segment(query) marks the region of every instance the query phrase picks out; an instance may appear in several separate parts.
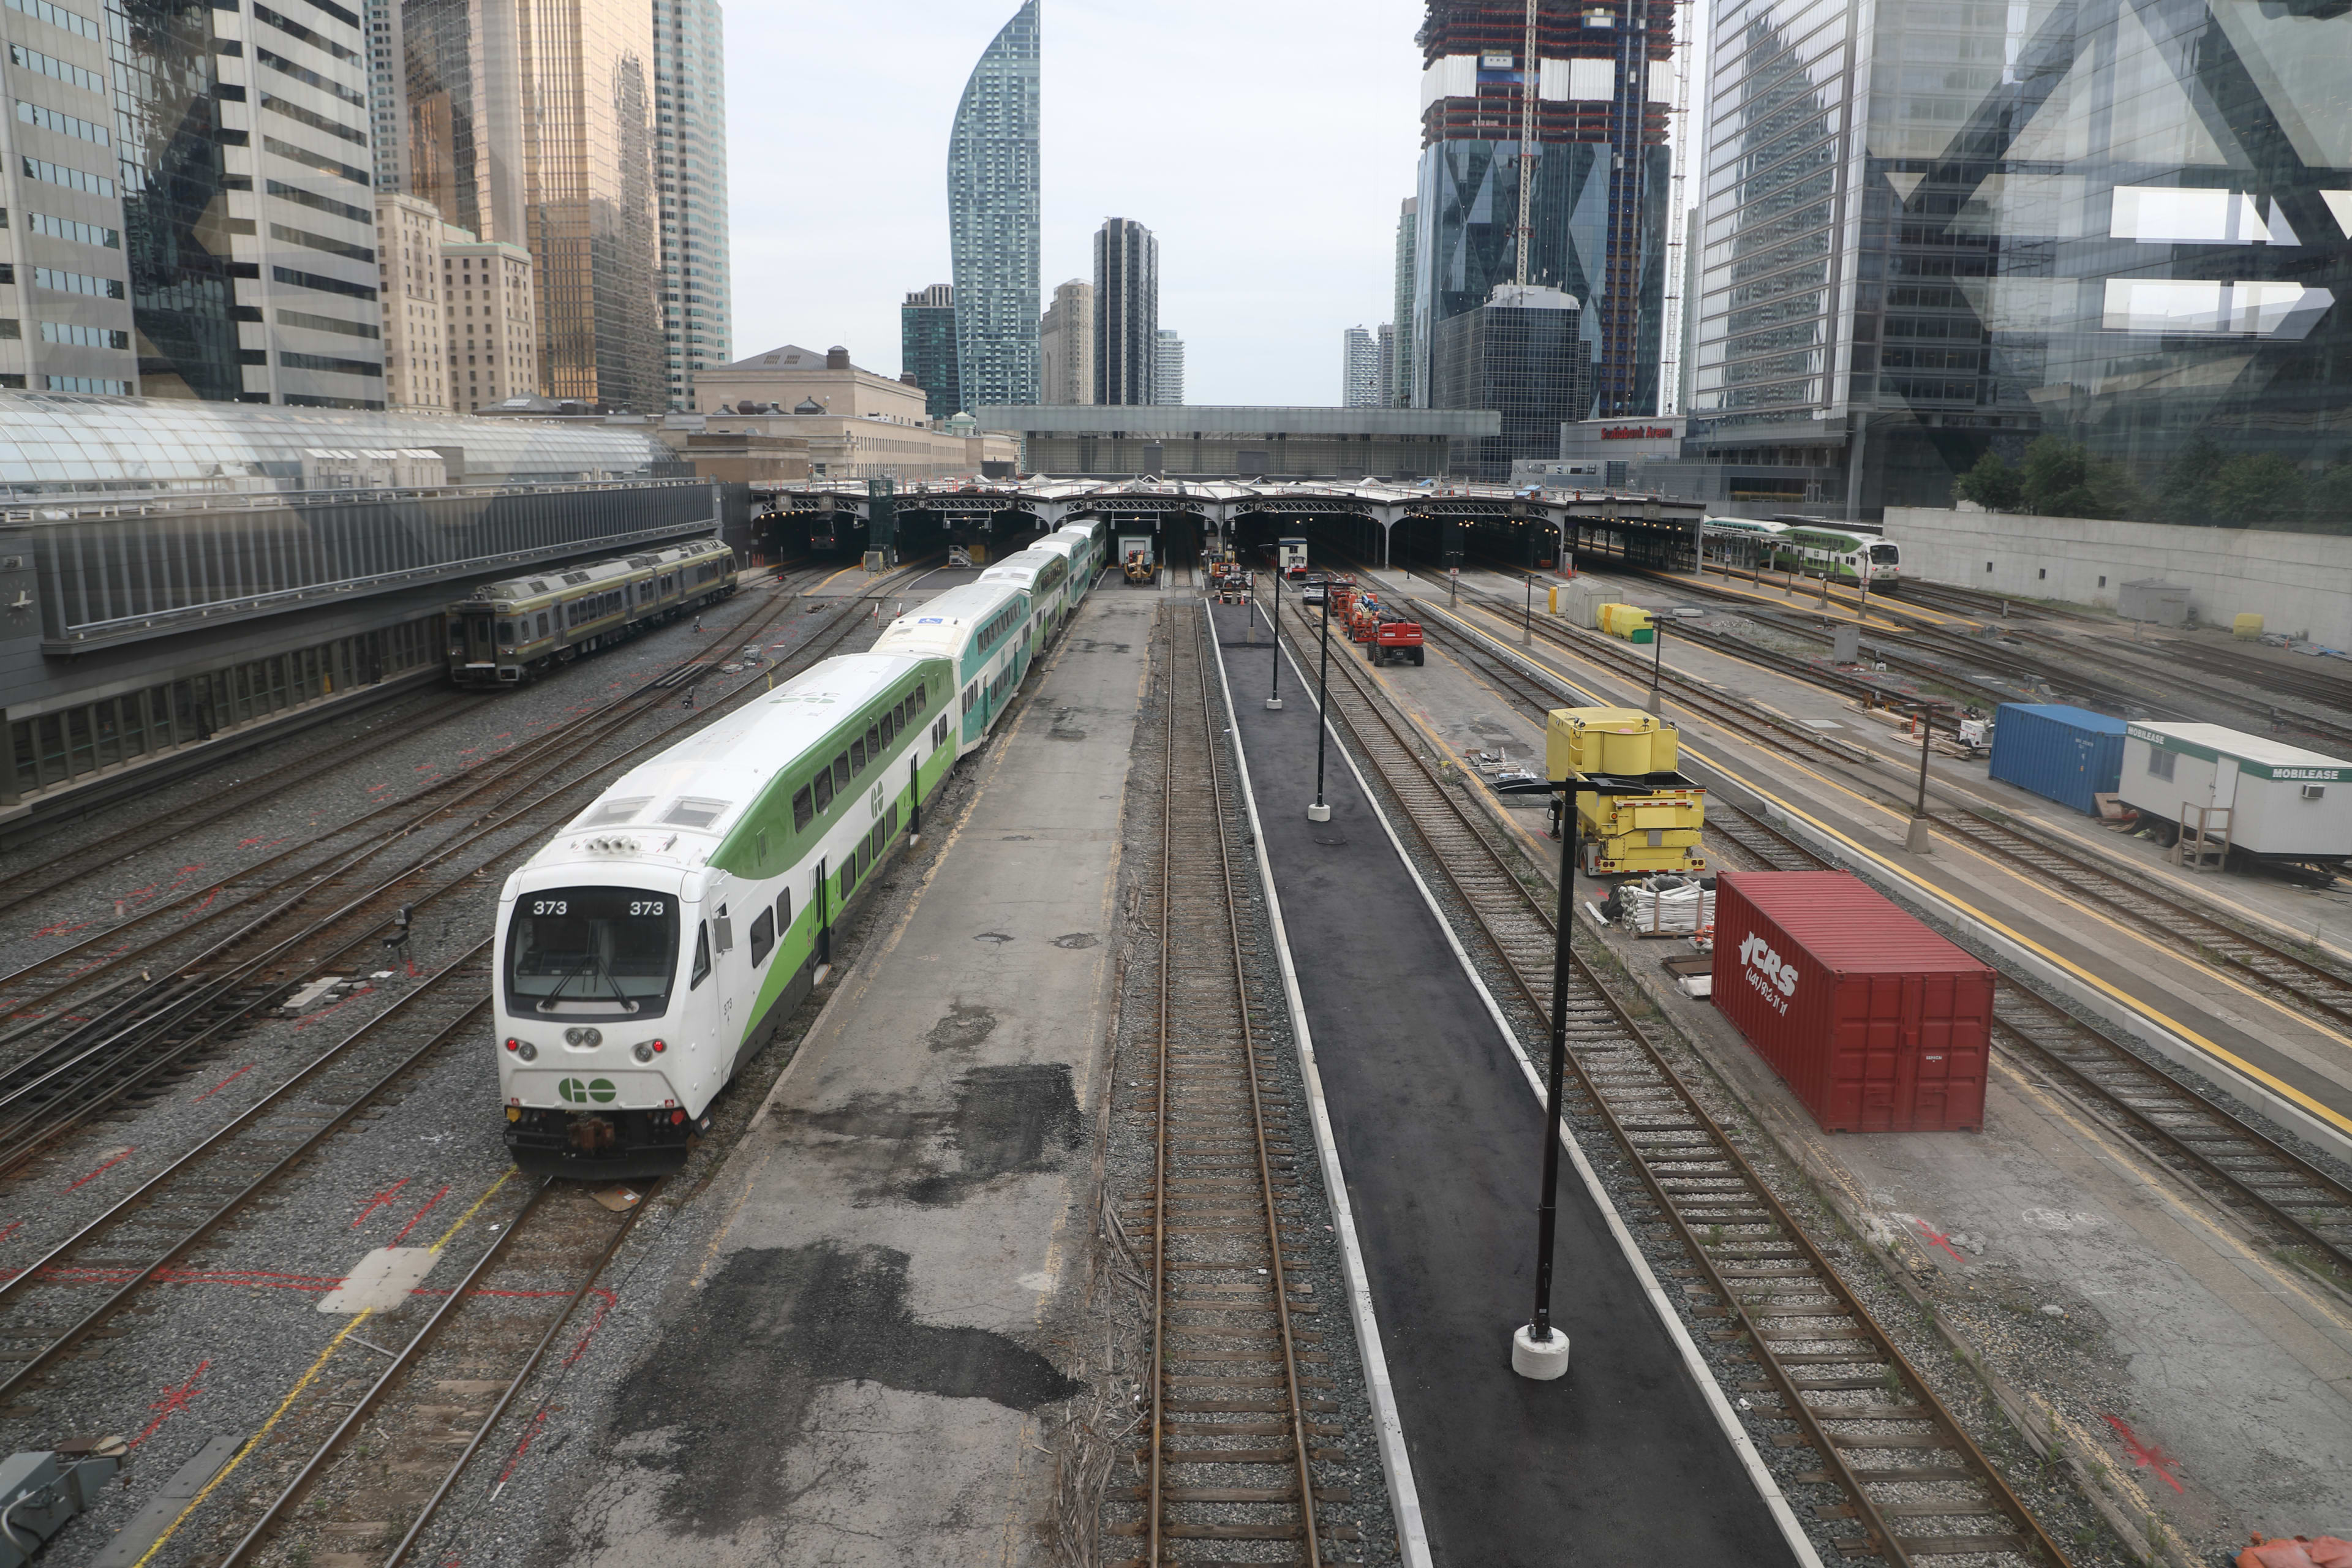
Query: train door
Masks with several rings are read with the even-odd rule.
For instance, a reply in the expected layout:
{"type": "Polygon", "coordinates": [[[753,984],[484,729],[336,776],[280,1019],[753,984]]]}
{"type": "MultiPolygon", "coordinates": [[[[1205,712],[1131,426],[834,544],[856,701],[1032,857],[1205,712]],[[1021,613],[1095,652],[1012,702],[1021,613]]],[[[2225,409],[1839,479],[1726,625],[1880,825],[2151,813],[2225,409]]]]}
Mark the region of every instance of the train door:
{"type": "Polygon", "coordinates": [[[498,651],[494,640],[494,617],[486,611],[469,611],[462,616],[465,627],[465,658],[468,664],[495,664],[498,651]]]}

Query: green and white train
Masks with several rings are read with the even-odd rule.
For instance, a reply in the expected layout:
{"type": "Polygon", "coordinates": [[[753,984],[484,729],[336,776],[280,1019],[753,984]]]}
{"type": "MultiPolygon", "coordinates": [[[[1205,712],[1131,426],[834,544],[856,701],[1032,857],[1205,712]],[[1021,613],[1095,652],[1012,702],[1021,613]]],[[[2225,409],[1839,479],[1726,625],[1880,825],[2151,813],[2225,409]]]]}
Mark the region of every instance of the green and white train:
{"type": "Polygon", "coordinates": [[[1711,549],[1743,549],[1757,565],[1853,584],[1867,580],[1875,592],[1892,592],[1899,585],[1900,545],[1876,534],[1819,524],[1793,524],[1739,518],[1712,517],[1703,520],[1702,531],[1711,549]]]}
{"type": "Polygon", "coordinates": [[[630,771],[509,879],[501,892],[496,950],[498,1058],[509,1150],[525,1172],[593,1179],[652,1175],[677,1169],[717,1095],[790,1016],[830,959],[832,931],[864,894],[876,868],[919,829],[920,812],[960,758],[984,742],[1030,665],[1034,619],[1027,595],[1005,584],[972,584],[947,591],[891,624],[870,653],[831,658],[630,771]]]}

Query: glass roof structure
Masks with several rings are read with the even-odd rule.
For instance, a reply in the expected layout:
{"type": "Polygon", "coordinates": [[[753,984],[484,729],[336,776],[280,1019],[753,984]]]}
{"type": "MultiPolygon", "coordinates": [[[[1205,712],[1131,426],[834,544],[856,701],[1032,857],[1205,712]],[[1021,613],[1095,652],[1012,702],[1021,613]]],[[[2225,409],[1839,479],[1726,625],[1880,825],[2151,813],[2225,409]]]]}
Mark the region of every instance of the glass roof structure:
{"type": "Polygon", "coordinates": [[[262,492],[301,489],[307,456],[345,458],[356,452],[431,449],[446,460],[448,483],[470,486],[530,484],[646,477],[666,472],[672,455],[654,436],[626,427],[540,425],[519,419],[306,409],[267,405],[44,394],[0,394],[0,498],[111,491],[262,492]]]}

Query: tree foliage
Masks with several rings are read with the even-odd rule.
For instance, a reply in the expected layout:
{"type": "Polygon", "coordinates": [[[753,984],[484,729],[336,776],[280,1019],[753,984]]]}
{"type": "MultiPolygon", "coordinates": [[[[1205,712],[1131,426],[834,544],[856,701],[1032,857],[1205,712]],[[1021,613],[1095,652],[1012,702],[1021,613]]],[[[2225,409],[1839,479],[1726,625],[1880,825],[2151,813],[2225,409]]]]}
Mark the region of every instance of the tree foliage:
{"type": "Polygon", "coordinates": [[[2145,520],[2192,525],[2226,527],[2280,526],[2352,533],[2352,462],[2311,473],[2281,454],[2231,455],[2201,434],[2183,447],[2157,481],[2152,494],[2141,487],[2124,465],[2056,437],[2043,436],[2030,443],[2019,465],[1989,451],[1954,482],[1954,498],[1996,510],[2017,510],[2043,516],[2145,520]]]}

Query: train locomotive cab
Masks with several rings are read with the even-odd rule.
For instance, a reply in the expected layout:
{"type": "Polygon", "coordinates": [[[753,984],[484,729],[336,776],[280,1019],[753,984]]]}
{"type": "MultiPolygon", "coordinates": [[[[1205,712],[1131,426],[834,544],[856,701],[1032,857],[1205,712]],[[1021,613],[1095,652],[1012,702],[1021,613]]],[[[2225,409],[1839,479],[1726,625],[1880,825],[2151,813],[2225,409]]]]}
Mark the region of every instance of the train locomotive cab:
{"type": "MultiPolygon", "coordinates": [[[[708,1058],[719,1033],[718,987],[704,984],[712,968],[709,923],[687,893],[691,876],[646,877],[651,867],[632,866],[630,883],[565,880],[559,885],[520,888],[503,902],[497,946],[499,1074],[509,1151],[526,1173],[604,1178],[646,1177],[677,1170],[726,1070],[708,1058]]],[[[552,874],[573,879],[585,867],[551,869],[552,874]]]]}

